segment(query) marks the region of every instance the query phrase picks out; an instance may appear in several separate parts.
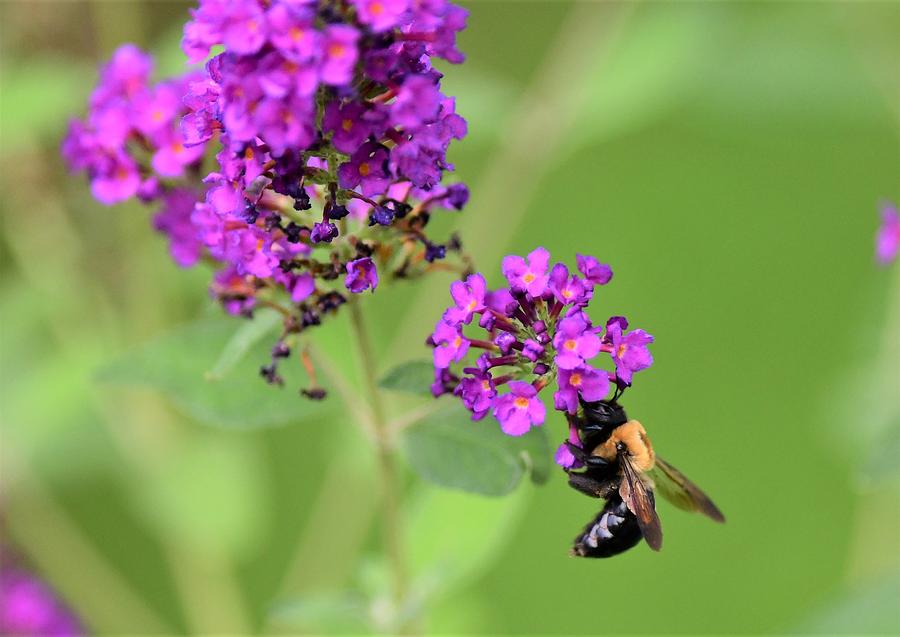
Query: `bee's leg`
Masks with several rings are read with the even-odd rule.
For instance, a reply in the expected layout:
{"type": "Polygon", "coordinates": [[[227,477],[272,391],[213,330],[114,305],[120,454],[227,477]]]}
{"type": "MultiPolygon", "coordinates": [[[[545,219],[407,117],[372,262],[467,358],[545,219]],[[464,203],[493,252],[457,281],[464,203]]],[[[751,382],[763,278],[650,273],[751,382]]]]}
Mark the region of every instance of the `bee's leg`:
{"type": "Polygon", "coordinates": [[[591,497],[600,498],[607,498],[616,489],[615,480],[603,480],[592,477],[584,473],[576,473],[570,472],[568,475],[568,484],[573,488],[591,497]]]}
{"type": "Polygon", "coordinates": [[[578,461],[590,467],[600,468],[608,466],[610,462],[600,457],[590,455],[582,448],[567,441],[565,444],[567,448],[578,461]]]}

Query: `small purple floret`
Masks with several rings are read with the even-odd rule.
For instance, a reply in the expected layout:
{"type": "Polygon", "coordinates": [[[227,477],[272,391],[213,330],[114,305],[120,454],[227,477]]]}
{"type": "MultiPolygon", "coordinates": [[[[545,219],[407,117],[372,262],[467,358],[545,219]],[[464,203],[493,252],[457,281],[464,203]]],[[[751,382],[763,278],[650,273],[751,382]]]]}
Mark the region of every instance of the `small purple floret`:
{"type": "Polygon", "coordinates": [[[493,402],[493,413],[500,423],[502,430],[509,435],[518,436],[525,434],[534,426],[540,426],[544,421],[546,413],[545,407],[537,396],[537,392],[531,384],[519,381],[510,381],[508,384],[510,392],[496,397],[493,402]]]}
{"type": "Polygon", "coordinates": [[[615,317],[608,322],[604,341],[610,345],[612,357],[616,367],[616,372],[619,380],[626,385],[632,385],[633,373],[647,368],[652,364],[653,358],[647,346],[654,341],[653,336],[640,329],[624,333],[627,323],[620,317],[615,317]]]}
{"type": "Polygon", "coordinates": [[[456,281],[451,284],[450,291],[456,306],[448,309],[443,317],[447,322],[453,324],[470,323],[474,314],[483,312],[485,307],[486,281],[481,274],[476,273],[469,276],[465,282],[456,281]]]}
{"type": "Polygon", "coordinates": [[[601,344],[600,338],[593,332],[581,313],[577,313],[560,321],[557,331],[552,341],[557,351],[556,362],[561,369],[572,370],[580,367],[599,353],[601,344]]]}
{"type": "Polygon", "coordinates": [[[446,369],[454,362],[458,362],[463,359],[468,351],[470,342],[464,337],[460,328],[451,325],[441,320],[437,324],[430,341],[434,344],[434,364],[437,369],[446,369]]]}
{"type": "Polygon", "coordinates": [[[525,292],[532,298],[538,298],[544,293],[549,279],[547,272],[549,257],[549,253],[546,249],[539,247],[530,253],[526,260],[519,256],[512,255],[504,258],[502,264],[502,270],[509,283],[512,290],[525,292]]]}
{"type": "Polygon", "coordinates": [[[357,294],[369,289],[374,292],[378,284],[379,280],[375,264],[370,257],[365,257],[347,262],[347,273],[345,279],[345,285],[348,290],[357,294]]]}

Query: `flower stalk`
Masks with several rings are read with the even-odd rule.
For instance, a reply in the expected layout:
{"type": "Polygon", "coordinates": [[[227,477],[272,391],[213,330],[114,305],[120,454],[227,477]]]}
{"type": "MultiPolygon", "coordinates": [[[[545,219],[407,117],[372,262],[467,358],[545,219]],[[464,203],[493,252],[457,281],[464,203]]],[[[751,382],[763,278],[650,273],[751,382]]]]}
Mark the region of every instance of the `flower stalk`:
{"type": "MultiPolygon", "coordinates": [[[[406,563],[401,514],[402,487],[398,470],[394,438],[386,420],[385,411],[377,381],[377,366],[372,345],[358,301],[354,298],[348,303],[352,330],[354,334],[374,427],[374,442],[378,458],[378,465],[382,496],[381,540],[391,575],[394,609],[399,617],[406,600],[408,589],[408,572],[406,563]]],[[[400,625],[400,632],[405,632],[400,625]]]]}

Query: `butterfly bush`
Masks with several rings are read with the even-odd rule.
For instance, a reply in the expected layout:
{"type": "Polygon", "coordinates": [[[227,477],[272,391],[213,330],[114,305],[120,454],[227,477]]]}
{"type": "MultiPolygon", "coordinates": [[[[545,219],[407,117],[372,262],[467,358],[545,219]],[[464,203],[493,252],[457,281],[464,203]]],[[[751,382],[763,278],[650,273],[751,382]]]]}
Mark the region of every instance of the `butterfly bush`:
{"type": "MultiPolygon", "coordinates": [[[[467,11],[444,0],[201,0],[184,29],[182,47],[190,63],[205,63],[203,69],[154,83],[152,58],[132,45],[122,46],[102,70],[85,119],[73,122],[61,150],[71,169],[86,172],[95,198],[110,205],[133,198],[160,206],[153,225],[168,237],[174,262],[187,268],[204,259],[216,265],[209,291],[232,314],[250,315],[261,304],[275,307],[285,315],[285,336],[318,324],[355,294],[376,290],[382,277],[413,278],[437,267],[436,262],[455,252],[460,271],[466,261],[457,237],[440,244],[425,233],[434,209],[462,210],[469,196],[465,184],[444,182],[445,173],[454,169],[445,156],[451,141],[466,136],[466,121],[455,112],[455,101],[441,92],[442,74],[431,65],[436,57],[455,64],[464,61],[454,39],[465,26],[467,11]]],[[[270,364],[261,371],[268,381],[280,383],[276,362],[290,353],[277,345],[270,364]]]]}
{"type": "MultiPolygon", "coordinates": [[[[540,393],[551,386],[554,409],[574,417],[581,402],[603,401],[613,389],[616,396],[632,384],[635,373],[651,366],[653,359],[648,348],[654,337],[640,329],[629,330],[627,319],[617,315],[596,326],[586,312],[597,288],[610,282],[613,270],[592,256],[577,255],[577,273],[572,273],[564,263],[550,264],[550,253],[541,246],[525,257],[512,255],[503,258],[502,271],[508,286],[489,291],[484,276],[478,272],[450,285],[453,305],[445,311],[427,342],[433,347],[435,381],[431,391],[436,397],[449,392],[458,397],[477,421],[490,413],[507,435],[518,436],[543,423],[547,413],[540,393]],[[598,357],[607,361],[610,371],[599,366],[598,357]]],[[[577,465],[575,459],[563,443],[555,455],[557,463],[567,468],[577,465]]],[[[569,442],[580,446],[578,434],[570,417],[569,442]]]]}

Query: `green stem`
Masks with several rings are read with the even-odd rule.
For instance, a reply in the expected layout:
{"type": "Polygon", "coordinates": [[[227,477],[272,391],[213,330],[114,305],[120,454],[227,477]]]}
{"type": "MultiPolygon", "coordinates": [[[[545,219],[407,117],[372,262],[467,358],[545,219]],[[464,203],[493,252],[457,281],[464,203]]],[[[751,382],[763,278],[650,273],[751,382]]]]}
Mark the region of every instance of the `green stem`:
{"type": "Polygon", "coordinates": [[[391,570],[395,611],[402,615],[407,593],[407,569],[403,543],[400,509],[401,491],[393,439],[386,420],[384,408],[376,381],[377,367],[371,341],[365,326],[364,319],[357,299],[352,299],[348,304],[352,327],[356,341],[372,415],[382,491],[382,520],[381,531],[384,550],[391,570]]]}

